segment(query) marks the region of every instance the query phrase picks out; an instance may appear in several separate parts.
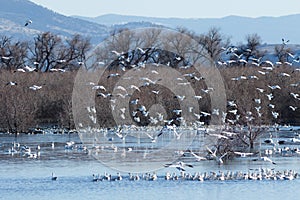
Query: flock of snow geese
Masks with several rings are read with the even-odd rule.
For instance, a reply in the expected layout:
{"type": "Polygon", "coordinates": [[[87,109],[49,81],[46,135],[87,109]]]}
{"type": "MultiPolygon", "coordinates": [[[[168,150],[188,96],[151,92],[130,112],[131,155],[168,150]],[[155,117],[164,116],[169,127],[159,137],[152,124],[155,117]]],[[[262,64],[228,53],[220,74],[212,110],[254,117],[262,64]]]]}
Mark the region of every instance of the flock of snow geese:
{"type": "MultiPolygon", "coordinates": [[[[193,175],[186,172],[186,167],[193,168],[193,165],[178,161],[180,162],[165,164],[164,167],[169,168],[174,168],[180,171],[180,175],[172,174],[168,172],[164,177],[165,180],[196,180],[200,181],[213,180],[291,180],[298,177],[298,173],[292,170],[280,171],[260,169],[254,172],[222,172],[196,173],[193,175]]],[[[137,110],[133,111],[130,115],[136,123],[140,123],[141,119],[139,116],[149,117],[152,124],[155,125],[159,123],[166,124],[163,129],[156,135],[146,134],[152,143],[156,143],[158,139],[165,131],[173,133],[176,138],[180,139],[180,135],[176,126],[172,125],[174,121],[173,119],[169,120],[161,113],[156,113],[156,116],[150,116],[148,111],[145,105],[140,104],[140,98],[130,100],[129,105],[137,106],[137,110]]],[[[240,117],[237,103],[233,100],[228,100],[227,104],[230,109],[226,112],[220,113],[219,109],[215,108],[210,112],[199,111],[199,113],[193,112],[192,106],[187,110],[199,120],[202,117],[206,117],[212,115],[222,115],[223,123],[236,124],[240,117]],[[225,117],[229,114],[235,116],[235,120],[225,117]]],[[[133,90],[140,91],[139,87],[131,84],[127,87],[119,85],[114,88],[120,92],[114,96],[108,92],[104,85],[100,85],[90,82],[91,89],[97,91],[97,96],[103,98],[110,98],[111,106],[113,111],[117,102],[117,98],[128,98],[132,95],[128,94],[128,90],[133,90]]],[[[260,76],[267,76],[276,66],[284,64],[292,66],[294,63],[281,63],[277,62],[274,64],[270,61],[260,61],[260,59],[252,59],[251,64],[259,67],[256,74],[249,76],[242,75],[238,77],[232,77],[231,81],[258,80],[260,76]]],[[[40,151],[40,146],[36,147],[37,152],[33,153],[29,147],[14,143],[13,147],[9,151],[10,154],[17,153],[17,147],[25,155],[30,158],[35,158],[39,157],[40,151]]],[[[263,94],[270,102],[274,97],[273,91],[280,90],[284,86],[278,85],[266,85],[270,93],[267,93],[267,89],[261,88],[256,88],[257,92],[263,94]]],[[[146,173],[141,177],[137,174],[129,174],[128,180],[157,180],[159,177],[155,174],[146,173]]],[[[106,173],[102,176],[98,175],[93,175],[93,181],[114,180],[122,180],[122,176],[119,172],[116,177],[112,177],[110,174],[106,173]]],[[[216,160],[217,164],[223,164],[223,159],[229,152],[224,153],[223,155],[217,155],[215,151],[206,146],[207,151],[212,159],[216,160]]],[[[97,123],[96,108],[88,106],[86,109],[89,114],[89,119],[95,124],[97,123]]],[[[160,80],[152,80],[148,77],[141,77],[140,80],[144,82],[142,86],[154,85],[160,80]]],[[[218,62],[218,65],[230,65],[237,62],[246,64],[248,62],[242,59],[237,60],[229,60],[225,62],[218,62]]],[[[257,98],[253,100],[257,104],[256,108],[258,118],[262,116],[261,109],[261,103],[263,99],[257,98]]],[[[277,164],[267,156],[261,156],[251,160],[255,161],[260,160],[275,165],[277,164]]],[[[186,153],[193,157],[197,161],[207,160],[207,157],[203,157],[189,150],[186,153]]],[[[186,78],[190,78],[199,81],[205,79],[202,77],[197,77],[193,72],[182,75],[186,78]]],[[[235,151],[231,152],[237,156],[244,157],[252,156],[253,153],[235,151]]],[[[184,111],[178,108],[171,111],[178,116],[177,120],[180,120],[183,124],[184,120],[180,115],[184,111]]],[[[127,137],[121,129],[117,129],[115,135],[119,138],[123,140],[127,137]]],[[[279,116],[275,109],[275,105],[271,103],[268,105],[272,110],[272,115],[276,120],[279,116]]],[[[185,80],[187,79],[177,77],[178,85],[183,86],[191,84],[185,80]]],[[[299,105],[300,97],[298,93],[292,91],[289,95],[295,100],[299,105]]],[[[19,72],[32,72],[36,69],[28,66],[24,68],[16,70],[19,72]]],[[[128,112],[125,107],[120,109],[120,117],[125,120],[126,117],[125,113],[128,112]]],[[[214,91],[214,88],[202,88],[201,91],[204,95],[214,91]]],[[[66,143],[65,149],[74,149],[75,143],[71,141],[66,143]]],[[[255,119],[251,112],[247,112],[246,120],[250,121],[255,119]]],[[[108,79],[122,76],[118,73],[112,73],[107,76],[108,79]]],[[[35,91],[42,89],[42,86],[34,85],[28,88],[35,91]]],[[[186,97],[181,95],[175,95],[179,101],[185,101],[186,97]]],[[[283,72],[278,75],[287,78],[293,75],[283,72]]],[[[225,135],[210,133],[211,136],[222,137],[229,137],[225,135]]],[[[295,67],[294,71],[296,72],[294,75],[299,77],[300,69],[295,67]]],[[[300,82],[290,84],[290,87],[298,88],[300,82]]],[[[292,111],[296,111],[298,107],[294,105],[288,105],[292,111]]],[[[7,85],[14,86],[19,84],[11,80],[7,85]]],[[[295,58],[294,54],[289,56],[294,58],[293,62],[299,63],[299,58],[295,58]]],[[[202,99],[202,95],[195,95],[194,97],[197,101],[202,99]]],[[[156,95],[160,94],[160,90],[152,90],[152,93],[156,95]]],[[[64,72],[64,70],[58,69],[50,69],[54,72],[64,72]]],[[[33,22],[28,20],[25,25],[26,27],[33,22]]],[[[153,70],[150,72],[154,75],[160,72],[153,70]]],[[[52,181],[58,178],[52,174],[52,181]]],[[[299,149],[292,151],[300,154],[299,149]]],[[[196,126],[204,124],[198,121],[196,126]]],[[[80,122],[78,127],[84,127],[80,122]]],[[[54,143],[52,143],[52,148],[54,148],[54,143]]],[[[86,146],[81,148],[86,150],[86,146]]],[[[234,51],[230,52],[234,55],[234,51]]],[[[236,55],[240,59],[240,55],[236,55]]],[[[269,155],[268,151],[265,155],[269,155]]]]}
{"type": "Polygon", "coordinates": [[[201,172],[189,173],[181,170],[179,174],[167,172],[164,176],[159,176],[155,173],[157,172],[140,174],[136,173],[129,173],[128,176],[123,176],[118,172],[116,176],[112,176],[112,175],[106,172],[102,175],[97,174],[93,174],[92,182],[105,181],[121,181],[125,179],[131,181],[137,181],[141,180],[150,181],[164,180],[169,181],[197,181],[201,182],[208,181],[226,181],[249,180],[267,180],[265,181],[272,180],[274,181],[279,180],[293,180],[299,178],[299,174],[293,170],[289,170],[277,171],[273,169],[265,168],[261,168],[257,169],[252,169],[246,172],[240,171],[233,172],[231,171],[225,171],[227,172],[220,171],[216,172],[214,171],[199,173],[201,172]]]}
{"type": "MultiPolygon", "coordinates": [[[[256,58],[254,57],[250,57],[247,62],[247,60],[243,59],[244,55],[245,54],[237,54],[238,48],[233,46],[229,46],[231,47],[225,48],[223,46],[222,50],[227,53],[226,54],[226,55],[230,55],[232,59],[228,59],[227,61],[218,61],[217,64],[219,66],[224,66],[222,67],[240,65],[255,66],[259,67],[260,66],[268,65],[272,67],[280,66],[282,65],[295,66],[299,66],[300,61],[300,57],[299,55],[295,55],[289,52],[286,53],[287,57],[287,61],[283,62],[277,61],[273,62],[269,60],[263,59],[263,57],[256,58]]],[[[282,40],[282,45],[286,46],[289,41],[290,40],[285,41],[284,37],[282,40]]],[[[246,49],[246,52],[250,53],[253,52],[249,49],[246,49]]]]}
{"type": "MultiPolygon", "coordinates": [[[[161,180],[186,181],[184,180],[195,181],[216,181],[239,180],[292,180],[300,177],[298,173],[293,170],[278,171],[273,168],[267,168],[249,169],[247,172],[239,171],[234,172],[230,171],[225,172],[221,170],[216,172],[212,171],[203,173],[197,172],[190,173],[187,168],[192,169],[194,168],[194,164],[190,164],[182,161],[178,161],[165,164],[161,167],[172,170],[165,173],[165,176],[158,176],[156,172],[150,173],[129,173],[128,176],[122,176],[120,172],[117,173],[117,176],[113,176],[105,172],[104,175],[94,174],[92,181],[96,182],[99,181],[115,181],[128,180],[132,181],[145,180],[150,181],[161,180]],[[179,174],[175,171],[171,169],[178,170],[179,174]]],[[[12,147],[6,152],[12,155],[19,153],[23,157],[27,157],[31,159],[38,159],[41,155],[41,146],[37,145],[35,149],[37,152],[33,152],[31,147],[15,142],[14,141],[12,147]]],[[[218,157],[216,154],[216,150],[212,150],[206,146],[207,152],[207,156],[202,157],[191,150],[187,150],[180,153],[187,155],[183,157],[191,157],[195,162],[199,162],[213,159],[220,165],[224,164],[222,158],[228,154],[228,152],[218,157]]],[[[268,163],[274,166],[278,165],[267,156],[253,157],[255,153],[250,153],[234,151],[236,152],[230,152],[241,158],[250,157],[252,161],[260,161],[268,163]]],[[[73,141],[69,141],[64,144],[64,149],[69,151],[80,150],[86,153],[88,152],[87,148],[81,144],[77,144],[73,141]]],[[[284,156],[286,155],[290,157],[291,154],[300,155],[300,150],[296,149],[290,149],[287,146],[279,151],[273,152],[284,156]]],[[[272,138],[264,140],[264,144],[271,145],[275,143],[272,138]]],[[[49,146],[53,150],[57,147],[53,141],[49,146]]],[[[55,181],[59,178],[52,173],[51,180],[55,181]]],[[[266,149],[265,155],[269,155],[273,153],[266,149]]],[[[300,139],[298,139],[295,143],[299,145],[300,139]]],[[[42,148],[46,148],[44,144],[42,148]]]]}
{"type": "MultiPolygon", "coordinates": [[[[261,98],[255,98],[254,101],[256,105],[255,107],[258,118],[262,117],[263,113],[261,112],[262,108],[263,97],[267,98],[270,102],[267,106],[272,109],[271,111],[272,115],[275,119],[279,118],[279,113],[276,107],[277,106],[271,102],[274,98],[275,91],[279,91],[284,87],[289,87],[290,95],[291,98],[295,99],[294,105],[289,105],[288,108],[293,111],[297,110],[300,99],[300,95],[297,92],[300,81],[289,84],[291,85],[278,85],[278,84],[256,87],[256,90],[261,98]]],[[[127,86],[123,85],[117,85],[114,90],[118,92],[114,95],[108,91],[104,85],[97,85],[96,83],[90,82],[92,89],[97,91],[97,96],[103,98],[109,98],[111,103],[112,111],[116,107],[116,103],[120,97],[120,99],[130,98],[131,96],[129,91],[134,90],[139,92],[141,91],[139,87],[132,84],[127,86]]],[[[202,111],[198,112],[193,112],[194,107],[189,107],[189,112],[197,118],[205,117],[213,115],[222,115],[223,123],[229,123],[233,125],[240,119],[241,115],[239,115],[239,108],[235,99],[228,100],[229,111],[220,113],[218,108],[213,108],[211,112],[206,112],[202,111]],[[231,114],[236,115],[236,119],[229,119],[226,115],[231,114]]],[[[267,76],[273,72],[271,71],[276,71],[276,66],[270,61],[264,61],[263,65],[258,65],[257,74],[253,74],[249,76],[241,75],[237,77],[232,77],[230,81],[236,81],[259,80],[263,76],[267,76]]],[[[148,117],[149,113],[145,106],[141,104],[140,98],[130,100],[129,104],[137,106],[137,109],[131,113],[131,116],[135,122],[139,123],[141,120],[139,113],[141,113],[143,117],[148,117]]],[[[187,80],[189,79],[200,81],[205,78],[196,76],[195,73],[186,73],[181,77],[177,77],[174,83],[183,88],[187,85],[192,84],[187,80]]],[[[287,79],[300,76],[300,68],[294,67],[293,74],[290,74],[286,72],[281,72],[277,75],[287,79]]],[[[157,113],[156,117],[150,115],[150,123],[155,124],[162,121],[171,124],[175,121],[174,120],[167,121],[162,117],[162,113],[157,113]]],[[[160,79],[151,79],[147,76],[138,78],[143,82],[143,86],[155,85],[155,84],[159,83],[160,79]]],[[[208,94],[214,91],[214,88],[209,87],[207,88],[202,88],[201,91],[203,95],[195,95],[194,98],[198,101],[202,99],[204,94],[208,94]]],[[[179,117],[176,119],[183,123],[184,119],[180,117],[183,110],[179,108],[172,111],[179,117]]],[[[250,121],[255,118],[253,112],[247,112],[246,120],[250,121]]],[[[116,77],[120,78],[122,74],[116,73],[112,73],[107,76],[108,79],[116,77]]],[[[176,95],[175,98],[182,102],[188,98],[183,95],[176,95]]],[[[120,109],[121,113],[121,118],[125,120],[125,113],[128,112],[125,107],[120,109]]],[[[160,72],[153,70],[151,71],[152,77],[160,72]]],[[[157,90],[152,90],[152,93],[159,95],[161,91],[157,90]]],[[[126,79],[131,79],[135,77],[126,77],[126,79]]]]}
{"type": "MultiPolygon", "coordinates": [[[[163,133],[162,129],[174,134],[175,138],[180,139],[181,135],[179,132],[180,127],[173,126],[174,119],[167,120],[163,114],[163,113],[156,112],[156,116],[150,115],[145,105],[142,105],[140,99],[136,98],[128,101],[130,105],[136,106],[137,109],[133,111],[129,114],[136,123],[142,122],[140,116],[149,117],[150,122],[154,125],[165,124],[158,134],[148,134],[147,131],[143,131],[152,143],[156,143],[163,133]]],[[[205,117],[213,115],[222,115],[222,119],[223,123],[227,123],[233,125],[237,124],[240,117],[237,102],[234,100],[227,100],[227,108],[230,109],[226,112],[220,112],[218,108],[213,108],[211,112],[200,111],[199,113],[193,112],[192,106],[187,110],[198,119],[197,123],[191,125],[197,127],[205,123],[199,122],[201,117],[205,117]],[[226,117],[228,114],[236,116],[234,119],[226,117]]],[[[119,92],[115,96],[107,90],[105,86],[90,82],[91,89],[97,91],[98,97],[103,98],[110,98],[112,111],[115,109],[118,98],[130,98],[130,94],[128,91],[132,89],[140,92],[140,88],[135,85],[118,85],[114,88],[119,92]]],[[[272,109],[271,113],[274,119],[279,118],[280,113],[276,111],[276,105],[272,104],[272,101],[274,97],[274,91],[282,89],[283,85],[268,85],[264,88],[257,87],[256,90],[262,97],[253,99],[256,105],[257,117],[260,117],[264,114],[261,112],[263,97],[264,97],[271,102],[267,105],[272,109]]],[[[246,76],[242,75],[238,77],[232,77],[230,81],[258,80],[262,76],[266,76],[274,70],[275,72],[275,65],[269,61],[264,61],[264,64],[258,64],[257,73],[250,76],[246,76]]],[[[285,148],[266,150],[265,155],[252,159],[252,161],[260,161],[276,165],[277,163],[270,159],[271,152],[277,153],[281,155],[288,152],[297,156],[300,152],[298,148],[292,149],[285,148]]],[[[213,159],[219,164],[223,164],[223,158],[229,154],[233,154],[242,157],[246,157],[254,155],[253,153],[245,152],[227,152],[222,155],[216,155],[216,150],[212,150],[208,147],[206,147],[211,159],[213,159]]],[[[292,90],[289,95],[295,100],[295,105],[289,105],[289,109],[296,112],[300,99],[300,95],[292,90]]],[[[180,172],[185,171],[185,167],[188,167],[192,165],[183,164],[183,162],[166,164],[165,167],[178,169],[180,172]]],[[[160,80],[158,79],[150,79],[150,77],[141,77],[139,81],[143,81],[143,86],[155,84],[160,80]]],[[[95,107],[87,107],[87,109],[89,116],[93,123],[97,123],[96,117],[96,111],[95,107]]],[[[125,140],[127,133],[118,127],[115,132],[115,136],[121,140],[125,140]]],[[[300,69],[295,67],[293,75],[283,72],[279,74],[280,77],[289,78],[293,76],[299,76],[300,69]]],[[[217,138],[223,138],[228,139],[230,134],[237,134],[239,133],[226,132],[229,134],[222,134],[208,133],[208,134],[217,138]]],[[[182,76],[199,81],[205,78],[196,76],[195,73],[187,73],[182,76]]],[[[185,120],[180,116],[183,110],[178,108],[171,111],[178,116],[177,120],[180,120],[183,125],[185,120]]],[[[188,153],[198,161],[207,160],[207,157],[203,157],[191,151],[184,153],[188,153]]],[[[180,86],[189,85],[189,82],[182,78],[178,77],[176,80],[180,86]]],[[[124,107],[119,110],[121,119],[126,119],[125,113],[129,111],[124,107]]],[[[245,117],[247,121],[251,121],[256,117],[250,110],[245,117]]],[[[204,95],[214,91],[214,88],[202,88],[201,91],[204,95]]],[[[115,77],[120,78],[122,74],[116,73],[112,73],[107,76],[107,80],[115,77]]],[[[296,92],[300,82],[296,82],[289,85],[291,88],[295,88],[296,92]]],[[[176,95],[176,98],[180,101],[185,101],[186,97],[181,95],[176,95]]],[[[203,98],[200,94],[193,97],[197,100],[201,100],[203,98]]],[[[150,74],[155,75],[159,74],[159,72],[153,69],[150,74]]],[[[161,93],[158,89],[151,92],[157,95],[161,93]]],[[[113,146],[112,150],[117,153],[118,147],[113,146]]],[[[111,137],[107,140],[113,141],[113,137],[111,137]]],[[[82,128],[84,127],[80,122],[79,126],[82,128]]],[[[125,149],[129,151],[133,149],[125,149]]],[[[131,77],[125,77],[130,79],[131,77]]]]}

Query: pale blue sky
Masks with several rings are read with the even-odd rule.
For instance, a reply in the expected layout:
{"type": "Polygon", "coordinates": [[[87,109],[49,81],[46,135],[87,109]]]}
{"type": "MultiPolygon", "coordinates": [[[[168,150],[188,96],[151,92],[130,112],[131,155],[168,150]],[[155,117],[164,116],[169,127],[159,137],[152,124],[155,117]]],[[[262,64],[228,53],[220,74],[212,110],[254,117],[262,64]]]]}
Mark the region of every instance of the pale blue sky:
{"type": "Polygon", "coordinates": [[[66,15],[76,15],[93,17],[109,13],[129,15],[165,17],[203,18],[220,17],[231,15],[235,15],[252,17],[267,16],[279,16],[293,14],[300,14],[300,1],[296,0],[279,1],[271,0],[248,0],[246,1],[240,0],[184,0],[180,1],[176,0],[151,0],[147,1],[137,0],[63,0],[31,0],[31,1],[57,12],[66,15]]]}

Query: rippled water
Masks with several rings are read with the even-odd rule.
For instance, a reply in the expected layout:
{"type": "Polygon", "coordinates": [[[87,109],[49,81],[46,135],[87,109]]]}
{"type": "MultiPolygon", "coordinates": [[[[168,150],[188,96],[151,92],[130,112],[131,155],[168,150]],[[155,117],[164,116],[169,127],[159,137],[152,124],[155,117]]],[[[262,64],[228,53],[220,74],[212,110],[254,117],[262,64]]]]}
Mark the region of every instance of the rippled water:
{"type": "MultiPolygon", "coordinates": [[[[163,179],[166,169],[157,170],[159,177],[158,181],[130,181],[126,178],[121,181],[106,181],[92,182],[92,174],[108,172],[115,175],[116,171],[106,167],[82,150],[65,150],[64,147],[66,141],[75,141],[78,145],[81,142],[76,134],[62,135],[47,134],[45,135],[22,135],[15,138],[12,136],[0,135],[0,199],[28,199],[32,200],[43,199],[73,199],[71,200],[83,199],[194,199],[298,199],[300,195],[300,179],[289,181],[252,181],[248,180],[236,181],[206,181],[202,182],[194,181],[166,181],[163,179]],[[29,158],[16,154],[12,156],[6,152],[9,146],[14,141],[31,146],[34,152],[34,146],[41,145],[40,157],[36,159],[29,158]],[[51,175],[53,171],[58,178],[57,181],[51,181],[51,175]],[[55,142],[55,149],[51,148],[51,142],[55,142]]],[[[260,162],[251,162],[251,160],[238,158],[224,165],[220,166],[216,165],[214,161],[209,161],[193,163],[195,168],[188,170],[192,172],[239,170],[246,171],[251,168],[266,167],[270,168],[274,166],[276,170],[293,169],[300,172],[300,157],[295,156],[293,157],[283,157],[273,158],[277,164],[276,166],[260,162]]],[[[168,170],[176,172],[176,170],[168,169],[168,170]]],[[[123,173],[124,177],[128,174],[123,173]]]]}

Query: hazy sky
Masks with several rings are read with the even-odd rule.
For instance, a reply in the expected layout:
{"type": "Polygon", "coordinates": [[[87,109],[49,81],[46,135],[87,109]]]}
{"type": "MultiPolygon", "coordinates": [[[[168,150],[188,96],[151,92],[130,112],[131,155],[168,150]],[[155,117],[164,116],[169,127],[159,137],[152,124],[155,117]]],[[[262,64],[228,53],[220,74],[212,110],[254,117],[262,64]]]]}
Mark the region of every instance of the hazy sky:
{"type": "Polygon", "coordinates": [[[212,17],[222,17],[230,15],[235,15],[252,17],[267,16],[279,16],[293,14],[300,14],[300,1],[296,0],[281,1],[269,0],[249,0],[245,1],[241,0],[183,0],[179,1],[173,0],[150,0],[146,1],[138,0],[65,0],[30,0],[33,2],[65,15],[77,15],[93,17],[109,13],[131,15],[165,17],[203,18],[212,17]]]}

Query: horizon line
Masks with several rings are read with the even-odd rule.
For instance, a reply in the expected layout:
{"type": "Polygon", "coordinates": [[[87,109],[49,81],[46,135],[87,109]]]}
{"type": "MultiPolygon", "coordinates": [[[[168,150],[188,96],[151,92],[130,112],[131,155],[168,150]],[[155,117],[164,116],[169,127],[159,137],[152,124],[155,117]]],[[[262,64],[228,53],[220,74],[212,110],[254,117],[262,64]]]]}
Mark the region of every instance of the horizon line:
{"type": "MultiPolygon", "coordinates": [[[[266,16],[268,15],[262,16],[255,16],[257,17],[251,16],[246,16],[234,14],[231,14],[220,17],[185,17],[169,16],[171,17],[163,16],[148,16],[144,15],[126,14],[110,13],[95,15],[97,16],[74,15],[67,15],[60,13],[61,14],[70,17],[77,17],[92,18],[96,18],[104,16],[114,15],[117,16],[136,17],[153,18],[172,19],[222,19],[230,17],[237,17],[254,19],[265,18],[275,18],[286,17],[291,16],[300,15],[300,11],[299,13],[290,14],[274,16],[266,16]]],[[[56,12],[55,10],[54,12],[56,12]]]]}

